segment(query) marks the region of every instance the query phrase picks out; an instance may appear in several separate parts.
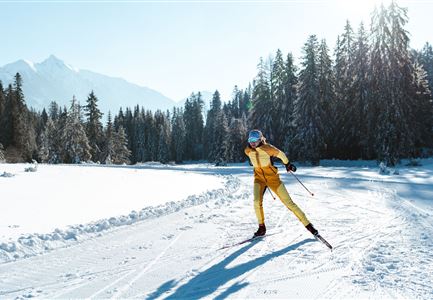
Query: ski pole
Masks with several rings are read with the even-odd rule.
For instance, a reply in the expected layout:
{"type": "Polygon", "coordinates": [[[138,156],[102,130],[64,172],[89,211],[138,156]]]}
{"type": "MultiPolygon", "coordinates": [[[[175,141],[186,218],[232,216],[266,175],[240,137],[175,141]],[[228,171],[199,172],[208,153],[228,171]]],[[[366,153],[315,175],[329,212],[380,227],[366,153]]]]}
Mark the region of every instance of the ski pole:
{"type": "Polygon", "coordinates": [[[265,188],[269,191],[269,192],[274,200],[276,200],[276,199],[268,187],[265,188]]]}
{"type": "Polygon", "coordinates": [[[315,196],[313,195],[315,194],[308,190],[308,189],[298,178],[292,171],[289,171],[289,173],[291,173],[297,180],[305,189],[311,196],[315,196]]]}

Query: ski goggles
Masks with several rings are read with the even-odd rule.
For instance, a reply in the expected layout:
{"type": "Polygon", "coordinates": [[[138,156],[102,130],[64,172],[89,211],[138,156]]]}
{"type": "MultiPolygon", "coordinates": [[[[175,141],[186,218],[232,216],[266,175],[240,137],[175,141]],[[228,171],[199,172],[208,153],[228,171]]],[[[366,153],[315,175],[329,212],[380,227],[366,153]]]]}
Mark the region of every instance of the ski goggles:
{"type": "Polygon", "coordinates": [[[260,141],[261,137],[261,133],[258,131],[252,131],[249,133],[248,142],[251,143],[252,143],[260,141]]]}

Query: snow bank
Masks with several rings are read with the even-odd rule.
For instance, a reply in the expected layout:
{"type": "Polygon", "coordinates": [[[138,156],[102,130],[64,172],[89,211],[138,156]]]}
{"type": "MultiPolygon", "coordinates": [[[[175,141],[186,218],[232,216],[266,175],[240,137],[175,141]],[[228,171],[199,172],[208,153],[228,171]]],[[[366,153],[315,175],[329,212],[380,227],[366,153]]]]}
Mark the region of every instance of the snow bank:
{"type": "Polygon", "coordinates": [[[37,233],[24,235],[18,238],[16,241],[0,242],[0,263],[11,261],[43,253],[47,251],[61,247],[67,246],[86,239],[98,236],[104,232],[117,227],[129,225],[142,221],[163,216],[178,211],[182,209],[212,201],[216,201],[217,204],[223,204],[227,201],[232,201],[234,198],[233,193],[240,187],[240,180],[233,176],[219,176],[225,180],[224,188],[209,191],[196,195],[189,196],[185,199],[176,202],[172,201],[161,205],[150,207],[146,207],[137,212],[133,210],[128,214],[115,217],[101,219],[95,222],[69,226],[65,229],[57,229],[50,233],[37,233]]]}

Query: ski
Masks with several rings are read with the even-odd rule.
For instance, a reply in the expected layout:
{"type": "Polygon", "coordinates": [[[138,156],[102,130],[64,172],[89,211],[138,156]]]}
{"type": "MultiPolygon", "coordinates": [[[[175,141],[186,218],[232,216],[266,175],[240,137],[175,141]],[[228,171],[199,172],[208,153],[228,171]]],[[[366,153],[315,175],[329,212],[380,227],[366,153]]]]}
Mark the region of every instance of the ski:
{"type": "Polygon", "coordinates": [[[280,231],[272,233],[268,234],[267,234],[263,236],[252,237],[241,241],[233,244],[229,244],[222,247],[217,250],[221,250],[234,247],[237,246],[247,243],[261,240],[266,237],[269,236],[277,234],[281,232],[282,231],[280,231]]]}
{"type": "Polygon", "coordinates": [[[232,244],[226,245],[218,249],[219,250],[221,250],[237,246],[250,242],[252,242],[256,240],[258,240],[264,237],[265,236],[261,236],[259,237],[255,237],[249,238],[239,242],[232,244]]]}
{"type": "Polygon", "coordinates": [[[315,237],[318,240],[328,247],[332,252],[333,248],[329,243],[329,242],[324,239],[320,234],[316,234],[315,237]]]}

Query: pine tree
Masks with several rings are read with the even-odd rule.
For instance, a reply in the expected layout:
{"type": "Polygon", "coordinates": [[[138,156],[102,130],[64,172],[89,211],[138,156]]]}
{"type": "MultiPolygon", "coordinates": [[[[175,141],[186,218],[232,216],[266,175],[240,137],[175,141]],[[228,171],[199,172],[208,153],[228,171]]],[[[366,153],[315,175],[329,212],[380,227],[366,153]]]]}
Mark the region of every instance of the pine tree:
{"type": "Polygon", "coordinates": [[[252,89],[250,84],[249,87],[244,91],[240,101],[240,117],[247,116],[248,116],[252,107],[252,93],[251,91],[252,89]]]}
{"type": "Polygon", "coordinates": [[[283,146],[285,138],[287,131],[287,117],[288,117],[286,109],[287,103],[287,94],[286,96],[287,89],[288,75],[287,75],[285,63],[283,57],[282,53],[278,48],[272,69],[271,85],[272,87],[272,94],[271,96],[273,105],[267,109],[270,114],[273,121],[272,126],[272,132],[274,133],[272,143],[276,146],[280,148],[283,146]],[[283,115],[283,112],[287,114],[283,115]]]}
{"type": "Polygon", "coordinates": [[[50,116],[46,126],[46,133],[48,145],[48,162],[53,164],[62,162],[62,147],[63,149],[62,140],[62,135],[64,131],[68,114],[66,107],[63,111],[60,107],[53,115],[51,108],[55,107],[56,105],[50,107],[50,115],[56,116],[52,120],[50,116]]]}
{"type": "Polygon", "coordinates": [[[427,77],[426,78],[428,82],[430,91],[433,91],[433,49],[431,44],[427,42],[424,46],[421,52],[420,58],[420,62],[426,72],[427,77]]]}
{"type": "Polygon", "coordinates": [[[216,148],[214,150],[214,162],[216,166],[225,166],[229,159],[229,136],[228,131],[229,131],[227,118],[223,110],[221,109],[216,117],[215,128],[215,144],[216,148]]]}
{"type": "Polygon", "coordinates": [[[170,125],[169,118],[170,120],[169,114],[165,114],[158,110],[155,115],[156,125],[157,130],[156,135],[158,138],[157,162],[166,163],[170,160],[170,125]]]}
{"type": "Polygon", "coordinates": [[[144,128],[146,125],[144,122],[145,112],[143,107],[141,110],[138,104],[134,109],[132,122],[131,127],[132,125],[132,133],[130,137],[131,150],[132,154],[131,156],[134,163],[142,161],[145,155],[145,143],[144,128]]]}
{"type": "Polygon", "coordinates": [[[107,119],[107,125],[105,131],[105,142],[103,150],[103,160],[102,160],[104,164],[112,164],[112,158],[115,154],[114,149],[114,142],[115,144],[114,137],[114,129],[112,121],[111,112],[108,112],[107,119]]]}
{"type": "Polygon", "coordinates": [[[374,39],[372,53],[373,80],[374,96],[379,97],[371,101],[377,101],[377,120],[375,128],[375,146],[379,161],[384,161],[387,165],[394,166],[401,158],[409,155],[414,146],[414,132],[410,124],[414,124],[413,113],[414,104],[412,90],[413,65],[410,58],[408,32],[403,28],[407,21],[407,10],[400,7],[393,1],[387,10],[383,7],[373,15],[373,34],[374,39]]]}
{"type": "Polygon", "coordinates": [[[258,66],[258,73],[253,83],[252,102],[252,106],[249,117],[249,121],[251,128],[255,128],[259,129],[271,140],[273,140],[273,134],[272,127],[273,125],[271,111],[272,106],[271,91],[271,87],[269,83],[270,79],[270,75],[267,67],[265,63],[261,57],[258,66]]]}
{"type": "Polygon", "coordinates": [[[359,146],[359,154],[354,158],[359,158],[364,159],[368,158],[368,144],[370,139],[368,136],[368,129],[366,125],[367,113],[366,109],[367,107],[367,102],[370,94],[369,75],[369,46],[366,32],[362,22],[359,27],[354,45],[355,50],[353,62],[353,75],[354,73],[353,83],[354,109],[355,111],[351,117],[354,128],[354,135],[358,138],[359,146]]]}
{"type": "Polygon", "coordinates": [[[366,157],[369,159],[377,158],[379,150],[376,144],[376,137],[379,123],[378,116],[383,105],[387,100],[388,87],[390,86],[388,71],[386,67],[387,48],[389,29],[386,20],[385,8],[382,4],[380,7],[375,9],[372,17],[371,34],[371,44],[368,82],[370,89],[370,93],[367,99],[365,108],[366,112],[366,118],[365,120],[367,132],[366,137],[367,137],[364,141],[366,157]]]}
{"type": "Polygon", "coordinates": [[[335,66],[334,70],[335,78],[335,108],[334,115],[336,120],[332,136],[334,137],[332,151],[337,158],[348,159],[354,159],[360,156],[360,133],[358,129],[359,123],[355,123],[355,117],[359,108],[356,102],[354,81],[356,76],[355,72],[356,45],[356,41],[354,33],[349,21],[347,21],[343,33],[340,37],[337,44],[335,54],[335,66]]]}
{"type": "Polygon", "coordinates": [[[221,106],[222,104],[219,92],[215,91],[213,95],[212,101],[210,107],[210,109],[207,114],[204,138],[205,152],[207,156],[208,161],[213,163],[216,162],[216,158],[219,146],[217,138],[219,127],[218,121],[223,110],[221,106]]]}
{"type": "Polygon", "coordinates": [[[243,162],[246,158],[244,152],[245,146],[246,148],[246,143],[248,132],[247,120],[245,114],[240,118],[232,118],[229,126],[228,137],[228,160],[232,162],[243,162]]]}
{"type": "Polygon", "coordinates": [[[111,157],[113,163],[116,164],[127,164],[131,163],[129,158],[131,154],[131,152],[128,148],[128,143],[126,133],[122,125],[120,125],[118,130],[115,132],[114,137],[114,154],[116,154],[111,157]]]}
{"type": "Polygon", "coordinates": [[[330,158],[330,149],[327,148],[332,142],[334,134],[333,125],[334,127],[335,110],[334,112],[335,104],[335,81],[332,68],[332,61],[329,55],[329,50],[325,40],[323,39],[320,44],[318,52],[318,76],[319,96],[318,101],[321,108],[320,117],[322,123],[321,127],[321,131],[323,134],[324,146],[321,150],[321,157],[325,157],[330,158]]]}
{"type": "Polygon", "coordinates": [[[5,143],[8,145],[12,145],[16,154],[14,160],[21,161],[19,160],[31,161],[34,153],[37,150],[35,130],[32,125],[31,121],[31,117],[26,105],[22,88],[22,77],[18,72],[15,76],[13,87],[9,86],[6,97],[6,114],[5,118],[6,128],[5,127],[6,134],[5,143]]]}
{"type": "Polygon", "coordinates": [[[47,125],[41,132],[38,136],[38,156],[39,162],[43,162],[44,163],[48,162],[50,153],[49,150],[49,145],[50,143],[48,139],[48,131],[47,127],[48,127],[48,122],[52,121],[49,118],[47,121],[47,125]]]}
{"type": "Polygon", "coordinates": [[[145,132],[146,134],[145,126],[146,128],[145,119],[145,113],[144,109],[140,109],[138,105],[134,108],[134,112],[132,122],[132,130],[130,131],[133,133],[129,136],[130,140],[131,150],[131,159],[133,163],[142,162],[146,161],[146,143],[145,132]]]}
{"type": "Polygon", "coordinates": [[[319,100],[320,92],[317,62],[318,44],[316,35],[311,35],[308,39],[303,49],[304,54],[299,79],[299,93],[297,101],[295,105],[295,121],[297,128],[294,144],[297,158],[302,161],[309,161],[314,165],[319,164],[321,151],[324,145],[323,124],[321,117],[322,108],[319,100]]]}
{"type": "Polygon", "coordinates": [[[70,109],[67,114],[66,121],[61,137],[62,153],[62,161],[68,163],[78,163],[90,160],[91,156],[90,151],[91,149],[83,126],[80,120],[80,107],[76,100],[74,95],[72,100],[70,109]]]}
{"type": "Polygon", "coordinates": [[[4,92],[2,83],[0,80],[0,143],[4,143],[5,142],[6,132],[5,133],[6,126],[5,122],[6,118],[6,101],[5,92],[4,92]]]}
{"type": "Polygon", "coordinates": [[[280,110],[280,123],[285,125],[281,130],[284,134],[284,141],[283,148],[291,157],[292,151],[293,153],[292,141],[295,135],[294,111],[294,107],[296,100],[298,96],[297,90],[298,80],[296,73],[297,73],[297,68],[294,63],[293,56],[290,52],[287,56],[286,67],[287,80],[285,84],[285,104],[280,110]]]}
{"type": "Polygon", "coordinates": [[[203,150],[203,142],[204,124],[202,111],[203,109],[203,102],[200,92],[196,95],[193,93],[190,98],[186,100],[184,115],[186,135],[185,138],[185,159],[194,160],[198,160],[202,159],[204,154],[203,150]]]}
{"type": "Polygon", "coordinates": [[[92,156],[92,160],[96,162],[102,159],[101,152],[102,154],[103,134],[102,124],[101,122],[102,114],[99,109],[97,103],[98,99],[92,90],[87,99],[87,105],[84,107],[85,111],[85,116],[87,117],[86,128],[86,132],[89,142],[91,148],[90,152],[92,156]]]}
{"type": "Polygon", "coordinates": [[[145,145],[145,161],[156,161],[157,159],[157,152],[159,140],[159,136],[157,134],[157,130],[156,121],[151,111],[147,110],[149,111],[146,111],[144,124],[145,124],[144,128],[145,134],[144,138],[146,142],[145,145]]]}
{"type": "Polygon", "coordinates": [[[185,142],[185,138],[186,134],[185,129],[185,123],[183,117],[183,110],[175,108],[173,113],[172,124],[171,141],[172,141],[171,145],[172,157],[176,163],[180,163],[184,160],[185,142]]]}
{"type": "MultiPolygon", "coordinates": [[[[433,103],[431,90],[429,88],[428,76],[422,65],[415,61],[414,66],[413,80],[412,84],[414,88],[413,95],[414,93],[414,105],[413,109],[415,122],[412,126],[415,127],[413,131],[416,137],[414,137],[416,150],[420,152],[423,147],[433,148],[433,103]]],[[[421,153],[414,153],[414,156],[420,156],[421,153]]]]}
{"type": "Polygon", "coordinates": [[[54,101],[52,101],[49,106],[49,110],[48,115],[53,121],[56,121],[59,117],[60,113],[61,114],[59,105],[54,101]]]}

